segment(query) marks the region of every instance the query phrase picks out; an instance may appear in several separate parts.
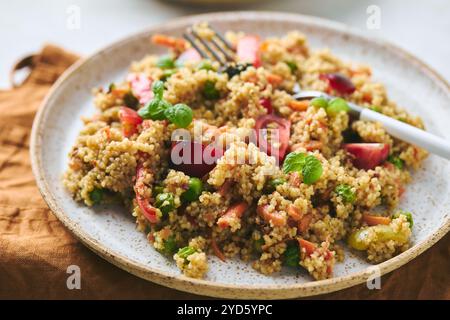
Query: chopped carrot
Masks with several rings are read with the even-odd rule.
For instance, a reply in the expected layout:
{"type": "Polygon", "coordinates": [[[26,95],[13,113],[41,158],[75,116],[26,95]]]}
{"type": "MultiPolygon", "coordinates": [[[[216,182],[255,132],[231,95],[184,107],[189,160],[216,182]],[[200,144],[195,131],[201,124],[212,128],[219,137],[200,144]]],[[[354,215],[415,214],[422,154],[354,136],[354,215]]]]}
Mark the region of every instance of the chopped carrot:
{"type": "Polygon", "coordinates": [[[262,42],[260,46],[260,51],[264,52],[265,50],[266,52],[270,44],[270,42],[266,40],[262,42]]]}
{"type": "Polygon", "coordinates": [[[269,212],[268,209],[268,205],[264,205],[262,206],[258,206],[257,208],[257,212],[265,221],[270,222],[275,226],[282,226],[286,225],[286,217],[277,212],[269,212]]]}
{"type": "Polygon", "coordinates": [[[159,233],[161,238],[161,239],[166,240],[169,238],[172,233],[173,232],[169,229],[171,228],[166,227],[162,229],[161,229],[159,233]]]}
{"type": "Polygon", "coordinates": [[[309,100],[303,100],[299,101],[295,100],[292,100],[288,102],[288,106],[293,110],[298,111],[304,111],[308,108],[309,104],[309,100]]]}
{"type": "Polygon", "coordinates": [[[301,211],[295,206],[291,204],[291,205],[288,206],[287,211],[289,217],[291,218],[295,221],[299,221],[302,219],[303,215],[301,211]]]}
{"type": "Polygon", "coordinates": [[[233,181],[229,179],[227,179],[218,190],[218,193],[223,197],[225,197],[228,193],[233,183],[233,181]]]}
{"type": "Polygon", "coordinates": [[[389,217],[385,217],[372,215],[368,214],[363,214],[362,216],[362,220],[370,226],[379,225],[386,225],[390,224],[391,220],[389,217]]]}
{"type": "Polygon", "coordinates": [[[281,84],[283,80],[284,79],[280,76],[275,74],[269,73],[266,77],[268,82],[272,85],[275,86],[277,86],[281,84]]]}
{"type": "Polygon", "coordinates": [[[247,210],[248,206],[247,202],[243,201],[229,207],[221,217],[217,220],[217,224],[222,228],[225,228],[230,226],[230,222],[233,220],[240,219],[245,211],[247,210]]]}
{"type": "Polygon", "coordinates": [[[166,35],[160,34],[154,34],[151,39],[154,44],[160,45],[171,48],[177,51],[184,51],[186,48],[186,42],[184,39],[180,38],[171,37],[166,35]]]}
{"type": "Polygon", "coordinates": [[[225,255],[223,253],[219,248],[214,238],[211,238],[211,246],[214,252],[214,253],[218,258],[224,262],[226,261],[225,255]]]}
{"type": "Polygon", "coordinates": [[[300,247],[300,251],[301,249],[305,249],[305,251],[307,255],[311,255],[316,249],[317,248],[315,244],[311,242],[301,238],[299,238],[297,239],[300,247]]]}
{"type": "Polygon", "coordinates": [[[130,91],[127,89],[113,89],[111,92],[112,95],[118,98],[121,98],[128,92],[130,91]]]}
{"type": "Polygon", "coordinates": [[[307,214],[302,217],[298,224],[298,231],[300,231],[302,233],[306,232],[309,227],[310,224],[312,219],[312,215],[311,214],[307,214]]]}

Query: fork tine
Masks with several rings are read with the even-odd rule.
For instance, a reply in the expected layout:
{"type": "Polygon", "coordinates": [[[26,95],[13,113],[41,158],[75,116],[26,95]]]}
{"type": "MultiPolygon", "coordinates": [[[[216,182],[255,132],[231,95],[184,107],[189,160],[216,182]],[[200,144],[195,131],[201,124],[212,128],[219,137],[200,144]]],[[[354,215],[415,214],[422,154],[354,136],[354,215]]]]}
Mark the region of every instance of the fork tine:
{"type": "MultiPolygon", "coordinates": [[[[232,62],[230,61],[234,61],[234,60],[233,56],[230,55],[214,38],[215,37],[211,38],[211,41],[218,50],[223,54],[227,61],[232,62]]],[[[217,34],[216,35],[217,37],[217,34]]]]}
{"type": "Polygon", "coordinates": [[[231,51],[234,52],[234,48],[233,47],[228,40],[225,39],[216,29],[211,26],[208,27],[214,32],[214,33],[217,38],[221,40],[220,41],[231,51]]]}
{"type": "Polygon", "coordinates": [[[194,38],[188,33],[184,33],[183,36],[191,45],[204,59],[209,59],[209,58],[208,54],[197,45],[194,38]]]}
{"type": "Polygon", "coordinates": [[[227,62],[223,60],[221,56],[217,54],[205,40],[198,35],[195,31],[191,29],[190,31],[193,36],[199,41],[214,58],[222,65],[223,65],[227,62]]]}

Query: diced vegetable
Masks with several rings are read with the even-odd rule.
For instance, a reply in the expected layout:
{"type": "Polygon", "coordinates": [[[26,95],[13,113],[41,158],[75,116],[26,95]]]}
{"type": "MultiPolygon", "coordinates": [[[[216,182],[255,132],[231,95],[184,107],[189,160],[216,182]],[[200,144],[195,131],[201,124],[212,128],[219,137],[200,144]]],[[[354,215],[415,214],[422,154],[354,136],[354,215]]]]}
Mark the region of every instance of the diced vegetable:
{"type": "Polygon", "coordinates": [[[185,50],[186,46],[186,41],[182,38],[176,38],[161,34],[154,34],[151,39],[154,44],[160,45],[171,48],[179,52],[185,50]]]}
{"type": "Polygon", "coordinates": [[[198,52],[193,48],[189,48],[180,55],[177,60],[177,64],[179,65],[189,61],[190,62],[197,62],[201,61],[202,58],[198,52]]]}
{"type": "Polygon", "coordinates": [[[209,71],[210,70],[214,70],[214,68],[209,60],[203,60],[198,64],[197,69],[200,70],[205,70],[209,71]]]}
{"type": "Polygon", "coordinates": [[[311,242],[301,238],[298,238],[298,241],[300,249],[304,249],[307,255],[311,255],[316,249],[317,248],[315,244],[311,242]]]}
{"type": "Polygon", "coordinates": [[[198,178],[196,177],[192,177],[189,179],[189,183],[188,190],[183,193],[181,197],[182,200],[186,202],[192,202],[197,200],[201,194],[202,193],[203,185],[202,181],[198,178]]]}
{"type": "Polygon", "coordinates": [[[268,207],[268,205],[261,205],[257,207],[257,212],[265,221],[270,222],[275,226],[282,226],[286,225],[286,217],[285,217],[281,214],[277,212],[269,212],[268,207]]]}
{"type": "Polygon", "coordinates": [[[197,252],[195,249],[189,246],[185,246],[187,247],[180,248],[177,253],[177,255],[181,258],[186,260],[188,256],[189,256],[197,252]]]}
{"type": "Polygon", "coordinates": [[[156,196],[155,201],[155,206],[160,209],[160,210],[163,214],[167,214],[175,209],[174,200],[173,194],[169,193],[161,193],[156,196]]]}
{"type": "Polygon", "coordinates": [[[138,204],[139,208],[141,212],[147,220],[151,223],[155,223],[159,222],[159,217],[157,213],[157,209],[151,205],[149,199],[142,196],[141,193],[145,187],[143,180],[145,177],[146,173],[145,169],[142,165],[138,165],[136,172],[136,180],[134,188],[136,195],[136,200],[138,204]]]}
{"type": "Polygon", "coordinates": [[[353,163],[357,168],[367,170],[372,169],[381,164],[386,160],[389,154],[390,148],[388,144],[376,143],[350,143],[348,144],[344,144],[344,149],[349,153],[353,155],[353,163]]]}
{"type": "Polygon", "coordinates": [[[269,155],[273,156],[281,162],[284,156],[289,145],[290,132],[290,128],[291,124],[289,120],[277,116],[273,114],[269,114],[259,117],[256,121],[255,129],[257,136],[258,146],[261,150],[269,155]],[[275,149],[270,139],[270,131],[275,129],[278,130],[278,139],[279,147],[275,149]]]}
{"type": "Polygon", "coordinates": [[[127,107],[121,107],[118,113],[119,119],[122,125],[122,130],[125,137],[129,137],[138,132],[137,126],[142,123],[143,119],[139,116],[137,112],[127,107]]]}
{"type": "Polygon", "coordinates": [[[89,196],[91,200],[94,204],[95,205],[100,204],[103,199],[104,194],[104,190],[100,188],[95,188],[90,192],[89,196]]]}
{"type": "Polygon", "coordinates": [[[335,189],[336,194],[342,198],[345,203],[352,203],[356,200],[356,196],[354,192],[352,190],[350,186],[345,184],[340,184],[342,185],[338,185],[335,189]]]}
{"type": "Polygon", "coordinates": [[[216,163],[208,160],[216,160],[222,156],[223,152],[221,149],[216,148],[212,150],[210,155],[206,153],[205,151],[207,147],[199,142],[193,141],[177,141],[172,145],[171,160],[172,167],[192,177],[196,177],[201,178],[215,167],[216,163]],[[179,163],[173,163],[174,157],[180,160],[179,163]],[[183,152],[187,152],[190,156],[185,156],[183,152]],[[201,158],[197,159],[199,154],[201,154],[201,158]],[[180,152],[175,153],[175,149],[180,152]],[[208,159],[211,155],[212,159],[208,159]]]}
{"type": "Polygon", "coordinates": [[[362,221],[364,221],[367,225],[371,226],[380,225],[389,225],[391,221],[392,220],[388,217],[378,216],[365,213],[362,216],[362,221]]]}
{"type": "Polygon", "coordinates": [[[135,109],[137,108],[139,104],[139,100],[134,96],[132,92],[127,92],[123,97],[123,101],[126,106],[130,108],[135,109]]]}
{"type": "Polygon", "coordinates": [[[299,250],[298,243],[296,242],[289,242],[286,249],[284,253],[284,263],[286,266],[293,267],[298,267],[299,265],[300,258],[299,254],[299,250]]]}
{"type": "Polygon", "coordinates": [[[265,243],[264,239],[263,238],[263,237],[258,238],[260,239],[254,240],[253,241],[253,250],[258,253],[262,252],[262,247],[265,243]]]}
{"type": "Polygon", "coordinates": [[[243,201],[233,205],[227,209],[227,211],[218,219],[217,224],[218,226],[222,228],[226,228],[230,226],[231,221],[236,219],[240,219],[245,211],[247,210],[248,206],[247,202],[243,201]]]}
{"type": "Polygon", "coordinates": [[[320,108],[327,109],[328,107],[328,100],[326,98],[322,97],[316,97],[310,101],[310,105],[315,107],[316,108],[320,108]]]}
{"type": "Polygon", "coordinates": [[[339,73],[330,73],[328,74],[321,74],[319,78],[328,82],[329,87],[337,92],[342,95],[349,95],[353,93],[356,89],[353,83],[345,76],[339,73]]]}
{"type": "Polygon", "coordinates": [[[260,39],[258,36],[248,35],[238,40],[237,47],[237,57],[239,62],[245,62],[250,63],[256,68],[261,66],[262,62],[261,63],[260,44],[260,39]]]}
{"type": "Polygon", "coordinates": [[[341,112],[348,112],[350,109],[347,103],[344,99],[340,98],[335,98],[331,100],[330,100],[328,104],[328,106],[326,110],[327,114],[334,116],[341,112]]]}
{"type": "Polygon", "coordinates": [[[163,244],[164,246],[162,252],[165,255],[170,256],[174,254],[177,250],[177,245],[176,240],[174,235],[170,235],[166,240],[163,240],[163,244]]]}
{"type": "Polygon", "coordinates": [[[404,168],[404,162],[403,160],[396,156],[390,155],[387,160],[391,163],[396,167],[401,170],[404,168]]]}
{"type": "Polygon", "coordinates": [[[268,73],[266,77],[268,82],[273,86],[276,87],[280,85],[283,81],[283,78],[280,76],[276,74],[270,73],[268,73]]]}
{"type": "Polygon", "coordinates": [[[373,241],[385,242],[392,240],[401,243],[408,241],[406,233],[395,232],[391,226],[387,225],[380,224],[375,226],[367,227],[357,230],[350,234],[347,240],[349,246],[354,249],[359,250],[367,250],[369,243],[368,238],[371,233],[371,231],[375,233],[376,237],[373,241]]]}
{"type": "Polygon", "coordinates": [[[379,106],[373,105],[368,108],[376,112],[381,113],[381,108],[379,106]]]}
{"type": "Polygon", "coordinates": [[[275,191],[277,186],[280,185],[284,184],[286,181],[286,179],[282,178],[276,178],[268,181],[265,187],[265,192],[269,194],[275,191]]]}
{"type": "Polygon", "coordinates": [[[295,111],[305,111],[308,107],[310,103],[309,101],[305,100],[290,100],[288,103],[289,108],[290,108],[295,111]]]}
{"type": "Polygon", "coordinates": [[[285,61],[285,63],[286,63],[293,74],[298,70],[298,66],[297,66],[296,62],[292,61],[285,61]]]}
{"type": "Polygon", "coordinates": [[[224,71],[228,76],[230,80],[233,76],[238,75],[242,72],[246,70],[248,67],[252,65],[253,64],[247,63],[239,63],[235,64],[231,64],[225,67],[224,71]]]}
{"type": "Polygon", "coordinates": [[[288,206],[287,210],[288,216],[294,220],[295,221],[299,221],[302,219],[303,213],[297,207],[292,204],[288,206]]]}
{"type": "Polygon", "coordinates": [[[219,98],[220,98],[220,94],[219,90],[217,90],[215,86],[215,82],[210,80],[206,80],[204,86],[203,91],[202,93],[205,99],[211,100],[215,100],[219,98]]]}
{"type": "Polygon", "coordinates": [[[175,66],[175,61],[170,55],[167,55],[160,57],[156,64],[156,66],[162,69],[173,69],[177,66],[175,66]]]}
{"type": "Polygon", "coordinates": [[[259,101],[261,105],[262,106],[267,110],[267,114],[271,114],[273,111],[273,107],[270,99],[268,98],[263,98],[259,100],[259,101]]]}
{"type": "Polygon", "coordinates": [[[152,83],[152,79],[147,76],[146,74],[142,73],[132,73],[128,75],[127,80],[130,84],[131,92],[127,92],[123,98],[125,105],[136,110],[139,104],[139,103],[144,105],[153,98],[153,93],[151,89],[152,83]]]}

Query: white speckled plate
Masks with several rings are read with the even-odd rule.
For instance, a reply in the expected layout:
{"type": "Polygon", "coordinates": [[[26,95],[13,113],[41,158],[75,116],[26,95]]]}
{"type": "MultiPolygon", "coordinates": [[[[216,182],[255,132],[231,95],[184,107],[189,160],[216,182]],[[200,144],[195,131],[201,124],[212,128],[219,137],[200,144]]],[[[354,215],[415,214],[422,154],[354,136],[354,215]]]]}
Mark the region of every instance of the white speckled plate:
{"type": "MultiPolygon", "coordinates": [[[[149,53],[162,53],[164,49],[152,46],[149,39],[153,32],[180,35],[185,28],[195,22],[203,20],[209,21],[219,30],[241,30],[267,36],[281,35],[290,30],[297,29],[306,34],[313,48],[329,47],[333,52],[344,59],[367,63],[373,67],[373,77],[386,85],[389,96],[413,113],[421,115],[430,131],[450,139],[450,86],[428,67],[401,49],[377,40],[370,40],[360,33],[339,24],[304,16],[278,13],[232,12],[187,17],[155,27],[113,44],[74,65],[57,82],[45,100],[34,122],[32,135],[31,154],[34,173],[43,196],[56,215],[85,245],[110,262],[138,276],[163,285],[190,292],[218,297],[271,299],[313,295],[342,289],[365,281],[370,274],[369,264],[347,251],[345,262],[337,264],[334,278],[315,282],[305,272],[284,270],[279,275],[265,276],[254,271],[250,265],[237,261],[221,262],[214,257],[209,257],[210,269],[205,280],[192,279],[182,276],[174,264],[155,251],[147,242],[145,235],[135,230],[135,225],[129,214],[123,208],[103,208],[93,209],[74,202],[62,186],[61,176],[67,165],[67,155],[82,124],[79,116],[93,114],[91,87],[104,86],[124,76],[130,63],[149,53]]],[[[400,207],[413,211],[415,222],[411,248],[397,257],[378,265],[380,272],[384,274],[398,268],[430,247],[450,229],[450,184],[450,163],[433,155],[425,161],[424,168],[414,175],[414,182],[408,186],[400,207]]]]}

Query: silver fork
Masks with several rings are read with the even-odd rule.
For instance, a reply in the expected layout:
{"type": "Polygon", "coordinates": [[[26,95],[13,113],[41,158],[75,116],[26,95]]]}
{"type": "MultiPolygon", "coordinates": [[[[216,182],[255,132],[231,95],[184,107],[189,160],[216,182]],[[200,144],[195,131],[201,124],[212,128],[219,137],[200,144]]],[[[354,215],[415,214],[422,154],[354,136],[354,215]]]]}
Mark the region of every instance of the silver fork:
{"type": "MultiPolygon", "coordinates": [[[[408,124],[367,108],[362,107],[348,101],[350,109],[350,114],[356,118],[365,121],[369,121],[380,122],[388,133],[396,138],[411,144],[415,145],[444,158],[450,160],[450,142],[436,135],[430,133],[408,124]]],[[[223,36],[214,29],[210,27],[214,34],[210,40],[203,39],[191,28],[187,29],[183,36],[199,53],[203,58],[217,61],[223,68],[236,62],[234,48],[223,36]]],[[[319,97],[323,97],[327,99],[333,99],[335,97],[319,91],[305,91],[298,88],[292,97],[297,100],[307,100],[319,97]]]]}

